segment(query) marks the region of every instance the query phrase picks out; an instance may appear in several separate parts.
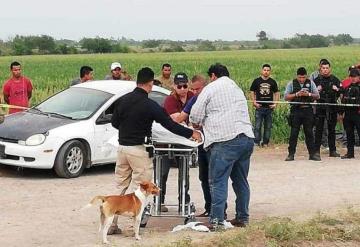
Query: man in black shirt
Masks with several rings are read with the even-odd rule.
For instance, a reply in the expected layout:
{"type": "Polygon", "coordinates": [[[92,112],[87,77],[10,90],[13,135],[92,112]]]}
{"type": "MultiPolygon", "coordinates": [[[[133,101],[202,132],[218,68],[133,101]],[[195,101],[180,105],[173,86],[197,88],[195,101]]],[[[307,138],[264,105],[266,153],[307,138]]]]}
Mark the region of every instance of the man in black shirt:
{"type": "MultiPolygon", "coordinates": [[[[118,186],[121,195],[126,192],[133,192],[137,187],[140,182],[152,180],[153,168],[152,160],[144,146],[145,138],[151,138],[151,127],[154,120],[170,131],[176,134],[187,138],[191,137],[197,141],[201,141],[201,136],[200,132],[184,127],[174,122],[156,102],[148,98],[148,95],[152,90],[154,78],[154,73],[150,68],[146,67],[138,71],[137,80],[137,86],[134,91],[123,96],[117,100],[112,118],[112,126],[119,130],[119,143],[118,156],[115,171],[118,186]]],[[[113,224],[109,231],[109,235],[117,231],[117,219],[114,219],[113,224]]]]}
{"type": "MultiPolygon", "coordinates": [[[[315,148],[316,152],[320,154],[320,147],[321,145],[324,126],[324,121],[327,120],[328,134],[329,157],[341,157],[336,151],[335,138],[335,130],[337,119],[338,107],[334,106],[321,106],[316,106],[315,119],[315,148]]],[[[320,95],[320,99],[316,102],[323,103],[327,103],[336,104],[340,95],[340,90],[341,84],[339,79],[335,76],[331,74],[331,70],[330,63],[328,61],[321,63],[320,71],[320,75],[314,80],[320,95]]]]}
{"type": "Polygon", "coordinates": [[[252,84],[250,89],[251,97],[254,107],[256,108],[255,113],[255,129],[254,127],[255,140],[254,141],[256,145],[267,146],[269,142],[271,134],[272,122],[272,113],[276,106],[276,103],[272,103],[256,102],[259,101],[278,101],[280,96],[278,88],[277,82],[270,77],[271,71],[271,66],[268,64],[264,64],[262,67],[261,76],[255,79],[252,84]],[[263,124],[264,126],[263,142],[262,140],[262,134],[261,130],[263,124]]]}

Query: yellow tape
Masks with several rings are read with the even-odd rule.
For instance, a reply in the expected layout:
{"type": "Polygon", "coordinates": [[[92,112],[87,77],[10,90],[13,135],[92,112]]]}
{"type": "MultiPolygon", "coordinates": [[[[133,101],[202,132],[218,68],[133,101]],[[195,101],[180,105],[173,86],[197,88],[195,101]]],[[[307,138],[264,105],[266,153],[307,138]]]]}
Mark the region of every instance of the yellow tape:
{"type": "Polygon", "coordinates": [[[29,109],[29,107],[25,107],[13,105],[5,104],[0,104],[0,107],[6,108],[21,109],[25,109],[23,110],[29,109]]]}

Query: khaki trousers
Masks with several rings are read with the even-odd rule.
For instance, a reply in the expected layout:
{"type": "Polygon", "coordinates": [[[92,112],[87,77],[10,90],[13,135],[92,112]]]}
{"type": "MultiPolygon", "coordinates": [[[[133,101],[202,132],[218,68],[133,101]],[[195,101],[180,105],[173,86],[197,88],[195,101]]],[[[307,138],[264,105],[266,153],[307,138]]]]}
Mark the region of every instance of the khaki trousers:
{"type": "Polygon", "coordinates": [[[146,181],[152,181],[153,175],[153,167],[152,158],[150,158],[143,145],[131,146],[124,146],[120,145],[118,149],[117,159],[115,171],[116,180],[117,186],[120,191],[120,195],[127,193],[131,193],[135,191],[138,187],[141,182],[146,181]]]}

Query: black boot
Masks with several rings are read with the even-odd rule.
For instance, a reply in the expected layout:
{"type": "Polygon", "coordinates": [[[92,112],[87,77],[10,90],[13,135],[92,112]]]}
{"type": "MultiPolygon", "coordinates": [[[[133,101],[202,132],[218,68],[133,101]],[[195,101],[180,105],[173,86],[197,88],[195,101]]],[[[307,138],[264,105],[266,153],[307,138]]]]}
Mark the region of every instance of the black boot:
{"type": "Polygon", "coordinates": [[[294,154],[289,154],[285,160],[286,161],[294,161],[294,154]]]}
{"type": "Polygon", "coordinates": [[[335,151],[331,151],[329,154],[329,157],[340,157],[340,154],[335,151]]]}
{"type": "Polygon", "coordinates": [[[321,158],[319,153],[314,153],[309,155],[309,160],[317,161],[321,161],[321,158]]]}
{"type": "Polygon", "coordinates": [[[342,156],[341,155],[341,159],[350,159],[354,158],[354,155],[353,155],[346,153],[348,154],[346,154],[342,156]]]}

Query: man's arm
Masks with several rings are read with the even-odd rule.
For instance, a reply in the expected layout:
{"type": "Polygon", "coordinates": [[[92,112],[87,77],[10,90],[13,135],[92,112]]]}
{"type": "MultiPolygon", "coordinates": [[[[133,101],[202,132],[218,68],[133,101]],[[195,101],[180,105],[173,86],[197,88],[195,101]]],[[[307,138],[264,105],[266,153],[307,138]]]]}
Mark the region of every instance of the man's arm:
{"type": "Polygon", "coordinates": [[[287,101],[292,101],[297,95],[294,93],[292,93],[293,89],[293,85],[292,81],[291,81],[287,84],[286,89],[284,93],[284,99],[287,101]]]}
{"type": "Polygon", "coordinates": [[[185,113],[183,110],[182,112],[178,114],[175,118],[175,120],[173,117],[173,119],[175,122],[180,123],[184,122],[188,119],[189,115],[190,114],[185,113]]]}
{"type": "Polygon", "coordinates": [[[254,91],[250,91],[250,98],[253,104],[253,106],[257,109],[261,107],[261,105],[256,102],[256,95],[254,91]]]}
{"type": "Polygon", "coordinates": [[[114,109],[113,114],[111,119],[111,123],[112,125],[115,129],[119,129],[120,123],[120,115],[118,107],[119,103],[119,100],[117,100],[114,104],[114,109]]]}
{"type": "Polygon", "coordinates": [[[190,138],[191,137],[197,141],[201,142],[201,133],[197,131],[193,130],[192,130],[181,125],[172,120],[169,115],[167,115],[163,108],[158,105],[157,103],[153,102],[153,103],[150,107],[154,120],[159,123],[165,128],[171,132],[178,135],[182,136],[186,138],[190,138]]]}
{"type": "Polygon", "coordinates": [[[29,100],[32,96],[32,92],[33,88],[32,84],[30,80],[28,80],[27,88],[28,98],[29,100]]]}
{"type": "Polygon", "coordinates": [[[205,112],[207,105],[209,101],[208,96],[206,89],[204,89],[198,97],[196,101],[191,110],[189,118],[190,122],[196,125],[201,125],[204,121],[205,116],[205,112]]]}
{"type": "Polygon", "coordinates": [[[10,86],[9,88],[8,84],[5,84],[3,88],[3,92],[4,100],[8,105],[9,103],[9,96],[10,86]]]}

